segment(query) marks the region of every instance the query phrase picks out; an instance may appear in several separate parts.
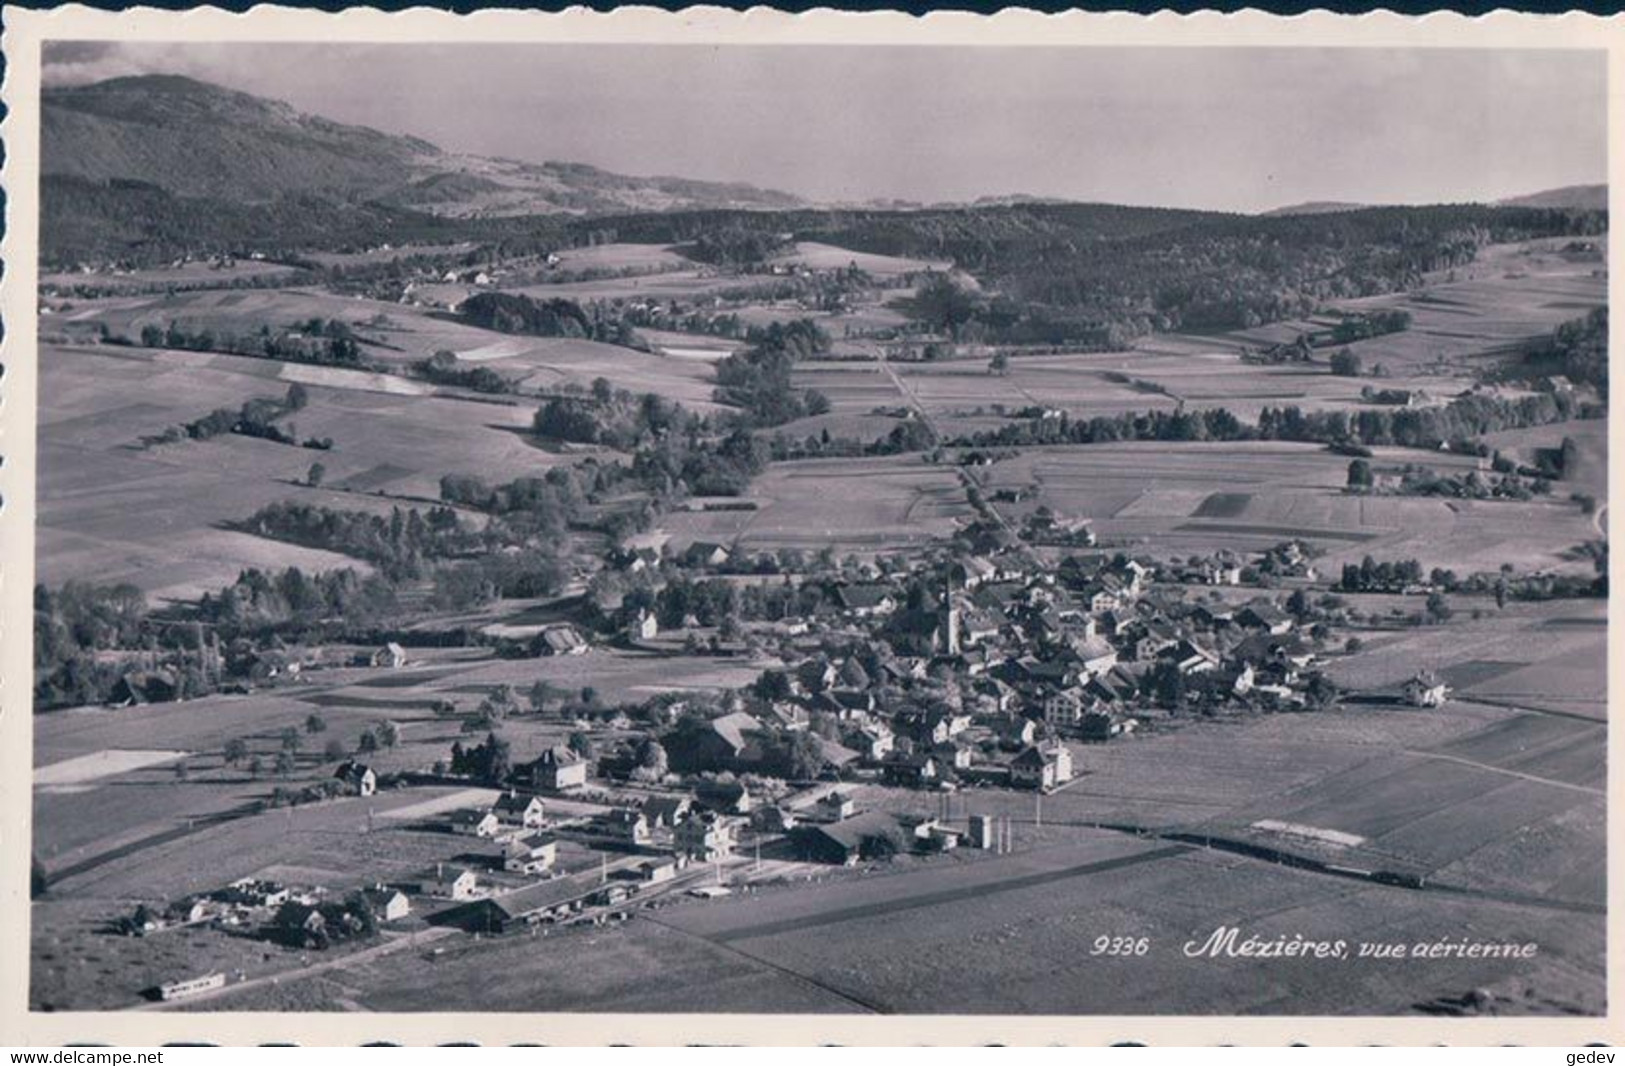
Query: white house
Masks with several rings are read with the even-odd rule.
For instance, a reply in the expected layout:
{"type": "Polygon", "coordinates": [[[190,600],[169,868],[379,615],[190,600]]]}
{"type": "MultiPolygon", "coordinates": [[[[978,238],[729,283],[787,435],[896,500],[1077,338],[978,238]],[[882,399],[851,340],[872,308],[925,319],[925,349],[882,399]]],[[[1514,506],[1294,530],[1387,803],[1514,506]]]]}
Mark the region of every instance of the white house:
{"type": "Polygon", "coordinates": [[[420,892],[424,895],[457,900],[466,900],[474,898],[477,888],[477,878],[474,872],[466,867],[437,864],[433,871],[427,874],[420,883],[420,892]]]}
{"type": "Polygon", "coordinates": [[[453,812],[450,819],[450,827],[454,833],[482,838],[494,837],[501,830],[501,823],[496,815],[489,810],[471,809],[464,809],[453,812]]]}
{"type": "Polygon", "coordinates": [[[1406,681],[1403,688],[1404,700],[1412,706],[1428,708],[1437,707],[1447,701],[1451,693],[1450,687],[1432,671],[1420,671],[1406,681]]]}

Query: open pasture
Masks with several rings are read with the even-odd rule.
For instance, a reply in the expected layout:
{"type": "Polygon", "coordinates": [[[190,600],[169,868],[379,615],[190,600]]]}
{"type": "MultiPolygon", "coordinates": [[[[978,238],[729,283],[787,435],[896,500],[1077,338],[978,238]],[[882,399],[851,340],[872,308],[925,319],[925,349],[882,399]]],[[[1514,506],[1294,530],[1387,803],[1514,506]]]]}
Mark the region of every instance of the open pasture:
{"type": "Polygon", "coordinates": [[[223,288],[239,282],[258,281],[277,276],[290,276],[297,272],[296,268],[280,263],[244,259],[229,266],[216,266],[203,261],[185,263],[179,266],[154,267],[113,273],[89,273],[70,271],[42,273],[37,281],[42,290],[68,291],[78,285],[105,291],[145,289],[156,286],[218,286],[223,288]]]}
{"type": "Polygon", "coordinates": [[[668,271],[651,274],[524,286],[506,290],[540,299],[565,298],[578,301],[601,300],[691,300],[711,297],[724,290],[738,287],[747,280],[709,267],[696,266],[692,269],[668,271]]]}
{"type": "Polygon", "coordinates": [[[49,790],[69,790],[104,778],[118,775],[150,766],[171,763],[186,756],[187,752],[177,751],[130,750],[104,750],[37,767],[33,776],[34,787],[49,790]]]}
{"type": "MultiPolygon", "coordinates": [[[[1412,314],[1411,329],[1350,344],[1369,369],[1379,363],[1400,378],[1445,363],[1456,373],[1469,372],[1488,358],[1496,358],[1516,350],[1530,340],[1548,335],[1556,326],[1607,304],[1607,281],[1600,257],[1562,253],[1561,242],[1536,241],[1483,248],[1473,264],[1430,276],[1425,286],[1418,291],[1337,302],[1338,308],[1352,312],[1400,309],[1412,314]]],[[[1232,339],[1259,346],[1290,340],[1304,329],[1323,326],[1323,320],[1277,324],[1231,334],[1232,339]]]]}
{"type": "Polygon", "coordinates": [[[876,363],[864,361],[808,361],[796,363],[792,375],[792,384],[797,388],[818,390],[830,400],[833,413],[866,415],[876,407],[896,408],[904,405],[904,398],[890,379],[876,363]]]}
{"type": "MultiPolygon", "coordinates": [[[[1600,906],[1603,902],[1600,852],[1583,843],[1557,853],[1572,857],[1570,865],[1555,873],[1536,862],[1501,866],[1489,882],[1477,876],[1481,866],[1461,865],[1453,876],[1440,874],[1489,847],[1505,851],[1508,843],[1574,821],[1574,812],[1600,808],[1603,802],[1605,736],[1602,724],[1533,714],[1507,714],[1461,736],[1430,745],[1400,745],[1294,789],[1264,798],[1209,823],[1215,829],[1237,834],[1253,817],[1267,817],[1364,838],[1357,847],[1321,849],[1321,856],[1356,867],[1414,870],[1477,889],[1548,895],[1560,880],[1581,895],[1553,897],[1566,902],[1600,906]]],[[[1349,710],[1343,714],[1428,715],[1443,712],[1349,710]]]]}
{"type": "MultiPolygon", "coordinates": [[[[1436,669],[1453,685],[1456,697],[1560,712],[1601,721],[1606,720],[1606,603],[1595,600],[1558,600],[1541,603],[1512,603],[1498,611],[1491,598],[1451,597],[1456,615],[1447,626],[1428,626],[1360,633],[1364,645],[1358,653],[1333,660],[1328,674],[1340,684],[1357,689],[1395,688],[1418,669],[1436,669]],[[1471,658],[1464,661],[1463,648],[1470,649],[1471,658]],[[1470,617],[1475,608],[1482,617],[1470,617]]],[[[1365,596],[1349,597],[1354,608],[1365,608],[1365,596]]],[[[1414,597],[1411,611],[1421,610],[1421,600],[1414,597]]]]}
{"type": "Polygon", "coordinates": [[[383,511],[398,502],[436,499],[443,473],[476,473],[493,481],[540,473],[564,459],[534,446],[526,432],[532,409],[431,395],[393,395],[360,388],[308,384],[309,406],[287,417],[301,437],[332,437],[334,449],[317,451],[232,435],[142,448],[140,439],[255,397],[281,399],[290,382],[265,372],[324,369],[242,358],[184,353],[182,360],[123,348],[45,348],[41,357],[39,579],[53,584],[71,577],[100,581],[129,581],[159,597],[187,597],[228,584],[242,567],[297,565],[318,570],[363,563],[332,553],[267,542],[222,528],[277,500],[296,499],[344,509],[383,511]],[[311,465],[319,460],[327,472],[321,489],[304,484],[311,465]]]}
{"type": "Polygon", "coordinates": [[[694,263],[668,245],[617,242],[574,248],[562,249],[556,252],[562,270],[663,270],[681,267],[693,267],[694,263]]]}
{"type": "Polygon", "coordinates": [[[752,484],[752,498],[762,503],[757,511],[683,512],[666,516],[662,524],[678,549],[696,540],[728,542],[748,551],[770,551],[782,548],[816,549],[831,545],[839,552],[881,553],[948,534],[957,521],[972,514],[953,468],[925,464],[917,454],[871,459],[813,460],[774,464],[752,484]]]}
{"type": "MultiPolygon", "coordinates": [[[[314,317],[346,322],[359,334],[366,359],[400,367],[449,350],[471,364],[485,365],[526,386],[547,389],[570,383],[586,387],[598,376],[635,392],[653,391],[701,407],[709,405],[709,370],[703,365],[583,339],[511,336],[472,326],[443,311],[365,299],[342,297],[311,288],[241,292],[193,292],[153,297],[122,298],[83,302],[71,317],[89,324],[105,323],[114,336],[138,337],[145,325],[167,326],[173,321],[188,329],[253,335],[263,326],[285,330],[314,317]]],[[[338,374],[348,384],[357,380],[356,372],[333,368],[293,365],[275,372],[287,379],[321,383],[338,374]]],[[[421,383],[376,374],[366,387],[391,392],[421,391],[421,383]]],[[[265,361],[202,353],[183,353],[216,364],[221,360],[254,363],[265,361]]]]}
{"type": "Polygon", "coordinates": [[[1567,422],[1488,434],[1483,439],[1486,444],[1526,464],[1535,465],[1539,450],[1560,448],[1565,438],[1573,439],[1578,447],[1578,464],[1575,469],[1565,470],[1562,480],[1554,486],[1554,491],[1561,496],[1576,491],[1590,494],[1603,501],[1609,496],[1608,471],[1608,419],[1567,422]]]}
{"type": "MultiPolygon", "coordinates": [[[[1220,547],[1254,552],[1289,539],[1302,539],[1324,549],[1323,571],[1371,554],[1378,558],[1419,558],[1427,569],[1442,565],[1463,572],[1513,563],[1521,568],[1578,569],[1586,565],[1567,556],[1566,551],[1596,534],[1578,506],[1563,500],[1507,501],[1448,500],[1440,497],[1364,496],[1344,494],[1348,460],[1317,445],[1280,442],[1216,443],[1130,442],[1026,449],[1020,456],[992,466],[986,488],[1037,489],[1023,504],[1000,506],[1011,517],[1043,504],[1064,515],[1092,518],[1101,539],[1171,554],[1209,553],[1220,547]]],[[[1416,461],[1442,472],[1473,468],[1475,461],[1450,454],[1379,448],[1373,461],[1378,468],[1416,461]]]]}
{"type": "Polygon", "coordinates": [[[793,249],[773,258],[770,262],[801,266],[814,270],[841,270],[853,265],[877,278],[889,278],[932,270],[942,271],[952,269],[952,262],[892,256],[854,251],[836,246],[817,242],[802,241],[795,244],[793,249]]]}

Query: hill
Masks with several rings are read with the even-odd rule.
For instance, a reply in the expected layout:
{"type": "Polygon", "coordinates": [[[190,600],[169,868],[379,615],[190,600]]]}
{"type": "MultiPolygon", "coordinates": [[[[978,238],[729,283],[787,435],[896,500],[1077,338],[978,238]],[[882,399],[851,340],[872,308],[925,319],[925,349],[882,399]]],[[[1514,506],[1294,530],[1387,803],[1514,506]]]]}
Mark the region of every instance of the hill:
{"type": "Polygon", "coordinates": [[[1606,184],[1593,184],[1562,187],[1499,201],[1498,206],[1512,207],[1557,208],[1605,211],[1608,207],[1608,189],[1606,184]]]}
{"type": "MultiPolygon", "coordinates": [[[[631,177],[572,162],[533,163],[449,153],[426,141],[300,113],[287,104],[179,76],[147,75],[112,79],[83,86],[47,88],[41,96],[41,174],[45,199],[66,190],[81,203],[92,198],[114,210],[102,219],[118,230],[120,190],[139,186],[139,204],[163,217],[187,214],[186,204],[153,204],[154,197],[203,201],[210,216],[248,205],[259,208],[302,197],[460,218],[563,214],[576,215],[703,209],[787,209],[803,205],[798,197],[742,184],[709,182],[670,177],[631,177]],[[92,186],[103,190],[94,198],[85,191],[92,186]]],[[[98,218],[79,219],[90,227],[98,218]]]]}
{"type": "Polygon", "coordinates": [[[41,98],[41,175],[98,181],[138,181],[181,197],[210,197],[241,202],[261,202],[289,195],[313,194],[371,199],[433,173],[442,155],[433,144],[300,114],[287,105],[181,77],[157,75],[114,79],[84,86],[45,89],[41,98]]]}
{"type": "Polygon", "coordinates": [[[1277,208],[1262,213],[1262,217],[1281,217],[1326,214],[1362,210],[1368,205],[1350,202],[1328,201],[1311,201],[1277,208]]]}

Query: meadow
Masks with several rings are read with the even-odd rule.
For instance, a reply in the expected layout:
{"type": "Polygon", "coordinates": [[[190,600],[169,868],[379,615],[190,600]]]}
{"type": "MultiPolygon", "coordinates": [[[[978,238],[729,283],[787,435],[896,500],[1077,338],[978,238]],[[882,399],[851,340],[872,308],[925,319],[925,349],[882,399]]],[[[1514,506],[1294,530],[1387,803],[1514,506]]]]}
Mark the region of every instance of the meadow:
{"type": "Polygon", "coordinates": [[[755,510],[683,511],[668,514],[661,523],[677,550],[696,540],[726,543],[750,552],[793,548],[814,549],[830,546],[840,552],[877,553],[922,544],[951,532],[956,523],[973,515],[953,467],[925,463],[917,453],[892,457],[840,460],[809,460],[774,464],[752,484],[750,500],[758,505],[755,510]]]}
{"type": "Polygon", "coordinates": [[[370,377],[340,370],[202,353],[167,353],[105,346],[72,348],[49,346],[42,350],[39,446],[40,463],[38,580],[53,585],[69,578],[134,584],[158,599],[189,599],[231,583],[244,566],[297,566],[317,570],[366,564],[334,553],[268,542],[223,527],[275,501],[297,500],[336,508],[379,512],[438,499],[440,478],[447,473],[475,473],[494,481],[537,475],[568,458],[535,447],[527,433],[533,407],[475,402],[444,396],[394,377],[386,380],[414,390],[375,391],[370,377]],[[141,439],[253,398],[281,399],[294,380],[306,384],[310,403],[284,420],[305,437],[332,437],[333,449],[318,451],[235,435],[144,447],[141,439]],[[319,461],[327,472],[320,488],[307,485],[309,467],[319,461]]]}
{"type": "MultiPolygon", "coordinates": [[[[1568,550],[1596,536],[1591,518],[1561,495],[1529,501],[1448,499],[1441,497],[1345,494],[1348,459],[1317,445],[1286,442],[1209,443],[1131,442],[1025,449],[1018,457],[994,464],[987,475],[985,488],[1033,491],[1022,503],[999,507],[1012,518],[1044,505],[1063,515],[1089,518],[1102,541],[1167,555],[1207,554],[1221,548],[1253,553],[1290,539],[1300,539],[1325,552],[1320,569],[1330,572],[1370,554],[1378,558],[1419,558],[1427,570],[1440,565],[1465,573],[1512,563],[1521,569],[1582,570],[1587,564],[1567,556],[1568,550]]],[[[1371,462],[1379,469],[1415,462],[1444,473],[1476,469],[1476,459],[1449,454],[1378,447],[1371,462]]]]}

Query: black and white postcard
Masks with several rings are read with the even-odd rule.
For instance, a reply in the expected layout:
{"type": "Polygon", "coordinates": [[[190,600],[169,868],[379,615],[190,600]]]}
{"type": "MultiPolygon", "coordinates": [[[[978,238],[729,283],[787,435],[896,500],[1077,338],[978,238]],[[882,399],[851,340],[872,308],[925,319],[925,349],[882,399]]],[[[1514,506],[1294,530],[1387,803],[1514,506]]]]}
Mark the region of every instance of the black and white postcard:
{"type": "Polygon", "coordinates": [[[3,797],[9,1042],[107,1040],[1070,1041],[1574,1042],[1617,1039],[1608,996],[1609,126],[1618,25],[1601,19],[1209,16],[856,18],[830,13],[323,14],[264,8],[253,12],[7,12],[5,242],[3,797]]]}

